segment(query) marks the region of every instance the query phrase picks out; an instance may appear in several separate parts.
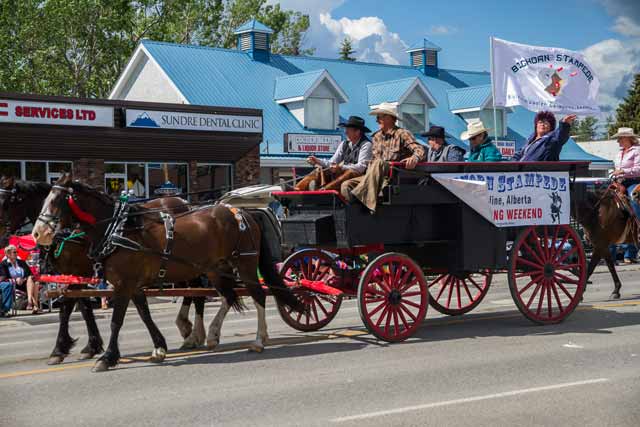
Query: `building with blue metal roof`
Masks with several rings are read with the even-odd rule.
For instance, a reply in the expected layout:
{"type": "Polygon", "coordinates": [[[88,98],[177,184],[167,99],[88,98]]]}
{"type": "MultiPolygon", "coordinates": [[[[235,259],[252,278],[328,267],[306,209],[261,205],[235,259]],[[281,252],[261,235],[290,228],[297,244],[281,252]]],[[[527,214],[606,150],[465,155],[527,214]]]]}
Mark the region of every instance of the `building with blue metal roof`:
{"type": "MultiPolygon", "coordinates": [[[[278,55],[270,52],[271,29],[253,19],[237,28],[238,43],[236,50],[157,42],[145,40],[140,43],[109,97],[115,99],[181,103],[211,106],[263,109],[263,141],[260,148],[260,159],[263,181],[290,173],[290,168],[306,166],[304,159],[310,154],[329,155],[339,142],[341,133],[337,124],[352,114],[364,117],[369,128],[378,129],[374,117],[367,115],[371,107],[384,102],[397,102],[401,118],[400,125],[418,134],[432,125],[444,126],[450,143],[468,148],[466,141],[458,139],[470,121],[481,120],[496,132],[498,140],[510,141],[516,149],[522,146],[533,131],[533,113],[519,107],[497,110],[494,118],[489,73],[443,69],[438,66],[438,55],[446,54],[441,48],[425,39],[407,49],[407,65],[392,65],[301,56],[278,55]]],[[[605,164],[606,160],[587,154],[571,139],[561,153],[561,160],[584,160],[605,164]]]]}

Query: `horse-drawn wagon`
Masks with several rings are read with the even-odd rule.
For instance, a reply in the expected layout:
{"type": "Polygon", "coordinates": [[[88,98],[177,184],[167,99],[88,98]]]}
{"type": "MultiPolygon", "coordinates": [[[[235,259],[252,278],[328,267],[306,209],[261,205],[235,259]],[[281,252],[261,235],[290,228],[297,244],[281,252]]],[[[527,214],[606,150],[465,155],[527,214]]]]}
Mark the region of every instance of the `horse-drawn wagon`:
{"type": "Polygon", "coordinates": [[[356,298],[362,321],[370,333],[385,341],[401,341],[415,333],[426,314],[428,305],[446,315],[460,315],[474,309],[486,295],[494,274],[506,271],[511,294],[516,305],[525,317],[539,324],[557,323],[569,316],[581,299],[587,275],[584,249],[579,236],[570,225],[571,187],[576,176],[586,171],[587,164],[571,162],[532,163],[455,163],[423,164],[413,171],[393,167],[376,213],[372,214],[358,203],[347,203],[339,193],[330,191],[273,192],[289,213],[282,223],[283,246],[290,254],[283,263],[280,273],[307,307],[306,312],[296,313],[284,308],[279,309],[283,318],[290,326],[302,331],[316,330],[326,326],[336,315],[344,298],[356,298]],[[316,291],[309,289],[309,282],[325,284],[316,291]]]}

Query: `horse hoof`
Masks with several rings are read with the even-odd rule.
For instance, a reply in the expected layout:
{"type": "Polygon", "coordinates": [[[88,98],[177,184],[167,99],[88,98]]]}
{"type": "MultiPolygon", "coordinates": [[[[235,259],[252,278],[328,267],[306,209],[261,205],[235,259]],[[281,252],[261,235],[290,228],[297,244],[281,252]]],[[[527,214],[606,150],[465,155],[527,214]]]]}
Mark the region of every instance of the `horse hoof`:
{"type": "Polygon", "coordinates": [[[61,364],[64,360],[65,357],[63,356],[52,356],[48,359],[47,364],[50,365],[56,365],[61,364]]]}
{"type": "Polygon", "coordinates": [[[98,360],[92,369],[92,372],[96,373],[99,372],[104,372],[109,370],[109,366],[107,362],[103,360],[98,360]]]}
{"type": "Polygon", "coordinates": [[[193,342],[194,341],[185,340],[180,348],[182,350],[189,350],[194,349],[198,347],[197,343],[193,342]]]}
{"type": "Polygon", "coordinates": [[[97,354],[92,352],[90,353],[80,353],[78,360],[89,360],[93,358],[93,357],[97,354]]]}
{"type": "Polygon", "coordinates": [[[218,346],[219,342],[217,341],[207,341],[207,346],[208,350],[212,351],[213,350],[218,346]]]}
{"type": "Polygon", "coordinates": [[[615,292],[611,294],[610,299],[620,299],[620,293],[617,293],[615,292]]]}
{"type": "Polygon", "coordinates": [[[253,344],[250,344],[248,350],[251,352],[262,353],[264,350],[264,345],[255,343],[251,343],[253,344]]]}
{"type": "Polygon", "coordinates": [[[159,363],[164,361],[166,357],[166,350],[162,348],[157,348],[153,350],[153,351],[150,358],[150,361],[154,363],[159,363]]]}

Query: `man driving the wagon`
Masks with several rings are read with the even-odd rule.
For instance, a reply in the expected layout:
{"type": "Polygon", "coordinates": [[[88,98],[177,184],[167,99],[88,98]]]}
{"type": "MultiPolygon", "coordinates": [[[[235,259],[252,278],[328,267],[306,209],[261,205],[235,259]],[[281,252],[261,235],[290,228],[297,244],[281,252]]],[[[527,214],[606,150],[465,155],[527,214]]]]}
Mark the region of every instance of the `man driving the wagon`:
{"type": "Polygon", "coordinates": [[[403,162],[406,169],[414,169],[417,164],[425,159],[425,148],[417,142],[413,134],[408,130],[398,127],[396,123],[399,117],[396,104],[390,103],[382,103],[372,109],[369,114],[375,116],[380,129],[373,134],[373,156],[365,175],[348,180],[342,184],[341,193],[348,201],[358,200],[373,213],[375,213],[379,193],[384,184],[384,179],[390,168],[389,162],[403,162]]]}
{"type": "Polygon", "coordinates": [[[365,125],[365,120],[357,116],[351,116],[346,122],[338,125],[344,127],[347,138],[342,141],[334,155],[328,160],[321,159],[311,156],[306,161],[312,165],[316,166],[316,170],[303,178],[295,187],[295,191],[301,191],[319,188],[325,190],[339,190],[342,183],[350,179],[363,175],[371,158],[372,143],[364,134],[372,132],[365,125]]]}

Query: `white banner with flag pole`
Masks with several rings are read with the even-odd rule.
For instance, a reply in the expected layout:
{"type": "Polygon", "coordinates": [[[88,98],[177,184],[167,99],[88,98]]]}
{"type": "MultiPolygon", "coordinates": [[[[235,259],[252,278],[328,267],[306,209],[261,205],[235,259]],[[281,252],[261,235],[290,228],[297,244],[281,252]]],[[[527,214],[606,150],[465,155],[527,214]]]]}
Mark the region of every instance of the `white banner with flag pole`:
{"type": "Polygon", "coordinates": [[[559,48],[531,46],[507,41],[491,37],[491,69],[494,100],[494,106],[501,107],[521,106],[532,111],[544,110],[559,113],[585,115],[597,115],[600,111],[597,102],[597,96],[600,83],[594,71],[581,53],[559,48]]]}

